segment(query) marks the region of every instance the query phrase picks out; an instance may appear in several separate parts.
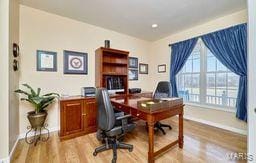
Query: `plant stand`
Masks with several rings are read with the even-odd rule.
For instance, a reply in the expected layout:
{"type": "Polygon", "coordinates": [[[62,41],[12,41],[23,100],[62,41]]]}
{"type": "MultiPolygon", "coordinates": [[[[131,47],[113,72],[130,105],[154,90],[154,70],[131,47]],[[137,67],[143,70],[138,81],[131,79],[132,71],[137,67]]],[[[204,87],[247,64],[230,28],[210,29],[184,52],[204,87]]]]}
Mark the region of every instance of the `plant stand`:
{"type": "Polygon", "coordinates": [[[34,146],[36,146],[39,140],[40,141],[46,142],[49,138],[49,131],[46,127],[49,125],[45,123],[45,124],[41,127],[32,128],[31,126],[27,126],[27,129],[30,131],[26,132],[25,140],[27,142],[25,143],[32,144],[34,143],[34,146]],[[42,134],[42,130],[43,132],[45,129],[46,133],[47,134],[42,134]],[[30,132],[33,135],[35,136],[29,136],[30,132]],[[44,136],[45,135],[47,136],[44,136]]]}

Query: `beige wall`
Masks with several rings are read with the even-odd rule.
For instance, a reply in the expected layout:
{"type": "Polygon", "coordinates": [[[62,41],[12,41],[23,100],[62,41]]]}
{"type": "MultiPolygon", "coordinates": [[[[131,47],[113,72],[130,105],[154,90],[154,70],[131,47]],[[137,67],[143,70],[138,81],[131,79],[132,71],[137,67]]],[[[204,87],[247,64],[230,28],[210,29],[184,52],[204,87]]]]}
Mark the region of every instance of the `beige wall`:
{"type": "Polygon", "coordinates": [[[9,140],[8,135],[8,117],[9,99],[8,94],[9,94],[8,90],[9,84],[9,66],[9,54],[8,56],[9,51],[8,47],[9,39],[9,35],[8,37],[9,31],[9,1],[7,0],[1,0],[0,3],[0,53],[1,57],[0,62],[0,82],[1,80],[0,89],[0,102],[1,106],[0,111],[0,127],[1,131],[0,142],[0,160],[4,158],[8,157],[8,144],[9,140]]]}
{"type": "MultiPolygon", "coordinates": [[[[95,51],[98,47],[103,46],[105,38],[111,40],[111,47],[130,51],[130,56],[135,56],[139,58],[139,62],[149,63],[149,49],[150,43],[139,39],[108,30],[84,23],[67,18],[59,16],[38,10],[24,6],[20,6],[20,30],[21,60],[21,73],[20,84],[27,83],[34,87],[41,87],[44,93],[52,91],[62,94],[79,95],[81,87],[88,86],[95,86],[95,70],[94,61],[95,51]],[[72,50],[76,51],[87,52],[89,60],[88,75],[63,75],[63,50],[72,50]],[[58,72],[36,72],[36,49],[54,51],[58,52],[57,56],[58,62],[58,72]]],[[[32,108],[29,104],[21,102],[20,105],[20,133],[24,133],[28,124],[26,117],[26,113],[32,108]]],[[[49,109],[49,114],[48,118],[49,128],[58,126],[59,124],[57,104],[56,104],[49,109]]],[[[128,82],[130,87],[140,87],[146,90],[150,89],[148,84],[150,81],[149,75],[139,75],[139,81],[128,82]]]]}
{"type": "MultiPolygon", "coordinates": [[[[242,11],[229,15],[214,20],[201,25],[196,26],[187,30],[174,34],[160,40],[156,41],[151,44],[150,53],[150,64],[153,70],[155,71],[151,71],[149,75],[152,76],[151,88],[155,86],[159,80],[169,80],[170,50],[169,44],[177,42],[198,36],[215,31],[229,27],[235,25],[247,22],[247,10],[242,10],[242,11]],[[157,73],[157,65],[166,63],[167,67],[167,73],[163,73],[161,74],[157,73]]],[[[196,107],[187,106],[185,112],[185,116],[194,117],[194,118],[206,121],[219,123],[221,125],[225,125],[232,128],[237,128],[241,130],[246,130],[246,123],[243,122],[236,119],[234,113],[219,111],[208,109],[196,109],[196,107]]]]}
{"type": "MultiPolygon", "coordinates": [[[[12,49],[12,44],[15,43],[19,43],[19,0],[10,0],[10,8],[9,15],[10,13],[9,20],[9,48],[9,104],[10,102],[9,109],[9,151],[10,153],[19,135],[19,102],[18,95],[14,93],[14,89],[15,91],[19,86],[19,71],[13,71],[12,65],[14,57],[13,58],[12,49]]],[[[19,57],[15,59],[19,60],[19,57]]]]}

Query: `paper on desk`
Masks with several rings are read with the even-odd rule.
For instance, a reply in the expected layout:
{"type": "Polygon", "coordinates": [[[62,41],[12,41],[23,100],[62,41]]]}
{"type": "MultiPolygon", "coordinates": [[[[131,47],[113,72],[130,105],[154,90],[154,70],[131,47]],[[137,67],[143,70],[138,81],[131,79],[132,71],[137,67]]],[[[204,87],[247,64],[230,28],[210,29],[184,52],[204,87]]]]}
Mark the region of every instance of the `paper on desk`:
{"type": "Polygon", "coordinates": [[[171,97],[173,98],[160,98],[160,100],[166,101],[170,101],[180,99],[176,97],[171,97]]]}

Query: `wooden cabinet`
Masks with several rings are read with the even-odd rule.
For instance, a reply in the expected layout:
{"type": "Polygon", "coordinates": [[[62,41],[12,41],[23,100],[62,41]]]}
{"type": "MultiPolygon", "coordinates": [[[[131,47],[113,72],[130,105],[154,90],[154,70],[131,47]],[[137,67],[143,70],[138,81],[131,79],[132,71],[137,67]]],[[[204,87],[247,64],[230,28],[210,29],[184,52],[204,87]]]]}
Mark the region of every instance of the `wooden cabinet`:
{"type": "MultiPolygon", "coordinates": [[[[59,100],[60,112],[60,130],[59,135],[61,140],[69,139],[72,138],[80,136],[94,132],[96,132],[97,128],[97,112],[96,99],[93,97],[88,97],[72,96],[74,97],[64,98],[59,100]]],[[[152,92],[143,92],[138,94],[133,94],[137,96],[148,97],[152,97],[152,92]]],[[[135,113],[132,114],[139,116],[141,114],[135,113]]],[[[113,97],[117,97],[121,95],[116,95],[114,96],[110,96],[113,97]]]]}
{"type": "Polygon", "coordinates": [[[85,132],[89,133],[94,131],[96,126],[97,112],[96,106],[96,102],[94,98],[93,100],[91,100],[85,101],[85,106],[83,112],[84,110],[84,126],[85,132]]]}
{"type": "Polygon", "coordinates": [[[84,124],[83,112],[84,104],[82,100],[76,100],[72,101],[66,101],[63,103],[63,107],[62,109],[63,115],[67,115],[66,116],[62,116],[62,119],[64,123],[62,123],[63,125],[63,134],[68,135],[70,134],[82,132],[84,127],[83,128],[84,124]]]}
{"type": "Polygon", "coordinates": [[[60,102],[60,131],[59,135],[61,140],[66,139],[72,138],[96,131],[96,118],[97,110],[95,98],[94,98],[72,97],[71,98],[61,99],[60,102]]]}

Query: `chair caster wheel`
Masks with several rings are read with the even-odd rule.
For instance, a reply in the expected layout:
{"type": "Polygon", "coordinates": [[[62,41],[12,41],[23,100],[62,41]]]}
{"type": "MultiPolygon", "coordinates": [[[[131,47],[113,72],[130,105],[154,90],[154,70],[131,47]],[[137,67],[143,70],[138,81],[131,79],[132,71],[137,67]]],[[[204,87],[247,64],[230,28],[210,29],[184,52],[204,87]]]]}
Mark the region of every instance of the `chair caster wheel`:
{"type": "Polygon", "coordinates": [[[97,152],[93,152],[93,156],[96,156],[97,154],[97,152]]]}
{"type": "Polygon", "coordinates": [[[172,130],[172,127],[169,127],[170,130],[172,130]]]}
{"type": "Polygon", "coordinates": [[[128,151],[131,152],[133,151],[133,148],[129,148],[128,151]]]}

